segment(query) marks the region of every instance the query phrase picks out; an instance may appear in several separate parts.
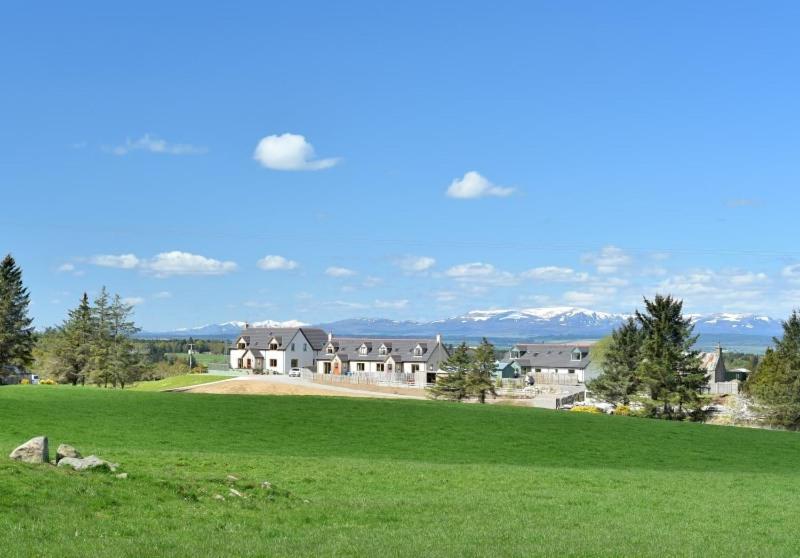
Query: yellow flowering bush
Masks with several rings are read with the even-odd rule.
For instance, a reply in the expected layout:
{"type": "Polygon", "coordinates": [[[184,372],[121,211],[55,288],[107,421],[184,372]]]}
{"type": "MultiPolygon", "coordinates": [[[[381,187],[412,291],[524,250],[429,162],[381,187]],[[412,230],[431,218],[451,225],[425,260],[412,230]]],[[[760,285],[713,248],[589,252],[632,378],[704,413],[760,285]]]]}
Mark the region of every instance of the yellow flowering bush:
{"type": "Polygon", "coordinates": [[[594,414],[602,414],[602,410],[594,406],[588,405],[583,405],[577,406],[572,407],[571,412],[576,412],[594,414]]]}

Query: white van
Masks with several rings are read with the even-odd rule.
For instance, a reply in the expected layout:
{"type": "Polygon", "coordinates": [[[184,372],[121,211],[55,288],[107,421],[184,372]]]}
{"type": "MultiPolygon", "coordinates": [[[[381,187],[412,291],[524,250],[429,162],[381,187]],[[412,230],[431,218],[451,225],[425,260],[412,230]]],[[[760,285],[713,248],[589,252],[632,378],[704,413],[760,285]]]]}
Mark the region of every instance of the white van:
{"type": "Polygon", "coordinates": [[[32,374],[31,373],[30,379],[30,383],[35,385],[40,383],[40,378],[38,375],[32,374]]]}

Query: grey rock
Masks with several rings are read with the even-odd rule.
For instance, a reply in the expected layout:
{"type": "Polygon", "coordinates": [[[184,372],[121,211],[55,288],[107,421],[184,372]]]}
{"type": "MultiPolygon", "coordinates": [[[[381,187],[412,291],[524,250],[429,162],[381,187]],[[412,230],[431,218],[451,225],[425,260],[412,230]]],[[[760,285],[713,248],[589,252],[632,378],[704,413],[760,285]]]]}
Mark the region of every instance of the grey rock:
{"type": "Polygon", "coordinates": [[[115,475],[115,477],[118,479],[123,479],[123,480],[128,478],[128,473],[120,473],[115,475]]]}
{"type": "Polygon", "coordinates": [[[56,454],[56,464],[63,458],[67,457],[80,459],[82,456],[77,449],[70,445],[66,444],[60,444],[57,449],[56,454]]]}
{"type": "Polygon", "coordinates": [[[93,455],[84,458],[64,457],[56,464],[60,467],[71,467],[77,471],[81,471],[97,469],[105,469],[113,473],[119,465],[101,459],[93,455]]]}
{"type": "Polygon", "coordinates": [[[232,496],[241,497],[239,498],[243,497],[242,493],[232,488],[229,489],[229,494],[232,496]]]}
{"type": "Polygon", "coordinates": [[[46,436],[40,436],[31,439],[13,450],[9,455],[10,459],[30,463],[49,463],[49,455],[48,440],[46,436]]]}

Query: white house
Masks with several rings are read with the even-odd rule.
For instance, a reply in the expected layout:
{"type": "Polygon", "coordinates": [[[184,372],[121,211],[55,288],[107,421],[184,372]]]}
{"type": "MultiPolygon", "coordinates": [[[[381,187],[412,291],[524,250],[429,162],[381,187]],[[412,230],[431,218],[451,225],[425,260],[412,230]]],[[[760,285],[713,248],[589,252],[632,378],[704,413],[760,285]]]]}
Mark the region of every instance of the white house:
{"type": "Polygon", "coordinates": [[[231,368],[255,371],[263,371],[283,374],[294,368],[305,368],[313,370],[316,358],[328,337],[322,329],[305,327],[291,328],[249,327],[245,326],[230,351],[229,362],[231,368]]]}
{"type": "Polygon", "coordinates": [[[440,334],[430,339],[349,338],[329,336],[316,360],[316,372],[320,374],[331,374],[336,375],[358,373],[399,373],[414,374],[416,384],[434,383],[441,363],[449,357],[448,352],[442,343],[440,334]]]}

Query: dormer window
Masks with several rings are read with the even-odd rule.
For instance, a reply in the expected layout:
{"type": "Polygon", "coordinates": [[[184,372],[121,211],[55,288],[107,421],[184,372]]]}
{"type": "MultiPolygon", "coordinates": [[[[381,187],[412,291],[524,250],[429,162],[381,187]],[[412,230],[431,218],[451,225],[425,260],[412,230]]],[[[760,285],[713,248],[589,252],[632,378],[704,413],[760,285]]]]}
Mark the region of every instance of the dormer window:
{"type": "Polygon", "coordinates": [[[387,354],[387,347],[384,345],[382,345],[379,349],[379,355],[383,355],[382,356],[387,354]]]}
{"type": "Polygon", "coordinates": [[[520,358],[521,354],[519,350],[517,349],[513,349],[511,352],[511,357],[514,358],[520,358]]]}
{"type": "Polygon", "coordinates": [[[334,354],[334,349],[333,345],[328,345],[326,349],[326,353],[329,354],[334,354]]]}
{"type": "Polygon", "coordinates": [[[365,345],[367,344],[362,344],[359,349],[359,354],[364,355],[366,355],[368,352],[368,347],[365,345]]]}
{"type": "Polygon", "coordinates": [[[422,356],[423,352],[422,346],[418,345],[414,348],[413,352],[414,356],[422,356]]]}
{"type": "Polygon", "coordinates": [[[274,342],[272,342],[271,344],[270,342],[269,349],[272,350],[277,350],[278,348],[278,344],[274,342]]]}
{"type": "Polygon", "coordinates": [[[576,348],[576,349],[572,351],[571,358],[572,361],[580,361],[582,358],[582,354],[581,350],[576,348]]]}

